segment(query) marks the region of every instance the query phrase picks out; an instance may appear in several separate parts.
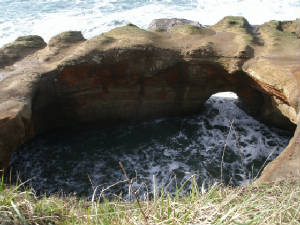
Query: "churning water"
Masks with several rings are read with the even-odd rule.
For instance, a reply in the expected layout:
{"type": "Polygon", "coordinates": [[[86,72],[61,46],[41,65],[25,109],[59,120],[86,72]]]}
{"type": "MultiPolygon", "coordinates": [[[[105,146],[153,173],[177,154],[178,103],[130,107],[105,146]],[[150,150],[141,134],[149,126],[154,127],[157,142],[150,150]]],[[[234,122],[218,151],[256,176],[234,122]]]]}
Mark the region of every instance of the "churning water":
{"type": "MultiPolygon", "coordinates": [[[[140,193],[151,192],[153,188],[153,177],[155,177],[155,186],[162,186],[169,191],[173,191],[194,174],[199,183],[220,180],[221,176],[222,154],[225,149],[223,181],[237,185],[251,181],[259,172],[265,161],[273,160],[284,148],[290,138],[289,133],[259,123],[236,106],[237,98],[213,96],[205,103],[205,109],[201,114],[182,118],[163,118],[133,125],[124,125],[109,129],[100,129],[77,131],[59,131],[36,138],[16,151],[10,165],[19,172],[22,180],[31,179],[27,182],[39,192],[53,193],[61,190],[66,193],[76,192],[82,195],[91,196],[94,186],[101,190],[125,179],[117,162],[121,161],[130,177],[134,179],[135,188],[140,188],[140,193]]],[[[80,30],[87,39],[116,27],[131,23],[145,29],[154,18],[184,18],[197,21],[205,25],[210,25],[229,15],[246,17],[251,24],[260,24],[269,20],[292,20],[299,16],[300,0],[158,0],[21,0],[0,0],[0,47],[22,35],[38,34],[48,41],[50,37],[67,30],[80,30]]],[[[105,192],[107,195],[121,193],[128,194],[128,186],[124,182],[115,185],[105,192]]],[[[187,184],[185,190],[189,188],[187,184]]]]}
{"type": "Polygon", "coordinates": [[[118,26],[124,25],[128,23],[133,23],[142,28],[147,28],[148,24],[154,19],[161,18],[183,18],[198,21],[202,24],[208,25],[214,24],[225,16],[244,16],[252,24],[261,24],[270,20],[292,20],[299,17],[300,0],[0,0],[0,47],[5,44],[13,41],[19,36],[34,34],[42,36],[47,41],[51,37],[61,32],[69,30],[80,30],[87,39],[118,26]]]}
{"type": "MultiPolygon", "coordinates": [[[[99,191],[125,179],[118,162],[122,162],[130,178],[133,178],[135,189],[140,188],[140,193],[153,192],[153,183],[157,187],[163,187],[168,191],[173,192],[190,177],[194,175],[198,183],[220,181],[221,177],[221,164],[223,168],[223,182],[239,185],[247,183],[256,177],[265,162],[274,159],[287,145],[291,134],[285,131],[269,127],[257,121],[237,107],[238,98],[233,94],[226,95],[213,95],[205,104],[205,108],[201,114],[179,118],[164,118],[131,125],[123,125],[115,128],[86,130],[78,132],[60,131],[38,137],[16,151],[11,162],[13,169],[19,170],[20,176],[23,181],[29,179],[28,184],[41,193],[45,192],[50,193],[62,191],[66,193],[76,192],[80,195],[91,196],[93,192],[93,187],[98,186],[99,191]],[[223,150],[224,152],[224,160],[222,164],[223,150]],[[155,183],[152,182],[155,176],[155,183]]],[[[128,197],[128,186],[124,181],[104,191],[106,195],[123,193],[128,197]]],[[[184,187],[185,191],[189,189],[189,183],[184,187]]]]}

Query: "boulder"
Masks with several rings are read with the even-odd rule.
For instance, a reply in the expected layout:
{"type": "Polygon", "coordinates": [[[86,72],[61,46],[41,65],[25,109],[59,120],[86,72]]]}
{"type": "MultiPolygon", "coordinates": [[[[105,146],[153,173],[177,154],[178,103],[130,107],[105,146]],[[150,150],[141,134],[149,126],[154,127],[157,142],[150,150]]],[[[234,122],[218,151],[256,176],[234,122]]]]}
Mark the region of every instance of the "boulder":
{"type": "Polygon", "coordinates": [[[65,31],[67,32],[63,32],[55,36],[50,39],[48,45],[49,47],[62,48],[67,47],[71,44],[84,41],[85,40],[81,32],[79,31],[65,31]]]}
{"type": "Polygon", "coordinates": [[[199,22],[195,21],[187,20],[188,19],[173,18],[171,19],[164,18],[160,19],[154,19],[150,24],[148,27],[148,30],[161,32],[162,31],[171,31],[172,28],[179,25],[191,25],[195,27],[202,27],[202,26],[199,22]]]}
{"type": "Polygon", "coordinates": [[[7,44],[0,48],[0,69],[4,67],[5,66],[10,65],[30,54],[34,53],[34,52],[43,48],[47,45],[41,37],[36,35],[29,35],[27,36],[23,36],[18,38],[12,43],[7,44]]]}
{"type": "Polygon", "coordinates": [[[270,21],[254,29],[243,17],[226,17],[214,26],[204,28],[185,25],[174,27],[168,32],[154,32],[141,29],[132,24],[117,28],[85,41],[80,33],[63,33],[51,39],[47,47],[31,53],[24,58],[18,58],[13,65],[0,70],[3,78],[0,82],[0,161],[2,169],[7,166],[13,150],[34,136],[54,129],[77,126],[96,126],[101,127],[165,116],[175,116],[198,112],[205,101],[214,93],[225,91],[233,91],[239,96],[247,112],[263,122],[283,128],[293,130],[297,127],[296,131],[288,146],[263,172],[259,181],[269,181],[289,176],[300,177],[299,114],[299,102],[300,56],[300,41],[296,33],[299,20],[287,22],[270,21]]]}

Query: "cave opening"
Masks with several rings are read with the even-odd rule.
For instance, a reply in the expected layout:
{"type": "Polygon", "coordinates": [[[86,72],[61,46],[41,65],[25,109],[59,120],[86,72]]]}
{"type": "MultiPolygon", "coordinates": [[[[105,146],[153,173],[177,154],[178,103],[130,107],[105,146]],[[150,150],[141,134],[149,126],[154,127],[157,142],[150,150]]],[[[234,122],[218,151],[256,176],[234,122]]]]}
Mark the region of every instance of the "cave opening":
{"type": "MultiPolygon", "coordinates": [[[[141,195],[153,191],[153,181],[158,186],[172,193],[187,180],[194,176],[200,186],[203,182],[207,184],[221,181],[228,185],[240,185],[247,184],[255,179],[260,173],[265,165],[276,157],[287,145],[292,133],[288,131],[269,126],[256,120],[240,108],[242,99],[232,92],[219,92],[212,95],[205,103],[200,113],[184,116],[167,117],[163,118],[105,128],[91,128],[82,130],[58,129],[50,131],[36,137],[15,151],[10,164],[15,179],[18,175],[22,181],[28,180],[27,184],[34,188],[39,194],[63,192],[67,194],[76,193],[81,196],[91,196],[96,186],[99,193],[112,185],[105,193],[105,197],[112,197],[120,194],[126,198],[130,198],[128,187],[118,163],[120,160],[124,165],[126,171],[141,195]]],[[[184,193],[193,187],[188,182],[183,189],[184,193]]]]}

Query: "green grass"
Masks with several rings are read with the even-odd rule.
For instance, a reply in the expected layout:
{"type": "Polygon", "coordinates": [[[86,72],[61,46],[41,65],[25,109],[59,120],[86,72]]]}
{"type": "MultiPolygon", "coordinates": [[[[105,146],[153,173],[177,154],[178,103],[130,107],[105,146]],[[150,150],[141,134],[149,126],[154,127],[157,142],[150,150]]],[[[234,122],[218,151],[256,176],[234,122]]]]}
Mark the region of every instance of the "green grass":
{"type": "Polygon", "coordinates": [[[15,224],[37,224],[41,225],[60,224],[101,224],[105,225],[118,224],[209,224],[271,224],[291,224],[300,225],[300,190],[299,181],[292,180],[288,180],[266,184],[253,184],[246,186],[231,188],[216,184],[212,185],[208,190],[198,186],[193,177],[186,182],[192,182],[192,190],[183,197],[180,193],[180,186],[176,195],[165,193],[163,189],[152,200],[144,201],[140,201],[141,209],[136,202],[127,202],[121,199],[109,200],[104,198],[101,202],[97,201],[92,202],[72,196],[63,198],[56,195],[49,196],[37,197],[33,190],[27,189],[21,184],[17,186],[11,185],[5,185],[2,180],[0,184],[0,224],[10,225],[15,224]],[[146,218],[142,215],[146,214],[146,218]]]}

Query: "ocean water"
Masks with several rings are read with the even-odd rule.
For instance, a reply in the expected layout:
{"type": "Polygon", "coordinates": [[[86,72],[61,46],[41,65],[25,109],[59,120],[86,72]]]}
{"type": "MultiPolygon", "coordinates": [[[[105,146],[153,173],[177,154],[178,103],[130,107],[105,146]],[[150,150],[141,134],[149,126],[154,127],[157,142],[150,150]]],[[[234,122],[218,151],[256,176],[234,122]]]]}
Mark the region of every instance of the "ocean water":
{"type": "Polygon", "coordinates": [[[83,196],[91,197],[95,189],[97,196],[101,193],[108,197],[115,195],[128,199],[130,195],[129,187],[118,163],[121,161],[130,178],[133,179],[133,187],[142,196],[153,193],[153,189],[160,190],[161,186],[171,193],[175,193],[178,187],[187,182],[181,192],[189,191],[191,187],[189,180],[195,179],[199,185],[223,181],[225,184],[236,185],[242,185],[247,184],[256,178],[267,163],[272,160],[287,146],[291,133],[267,126],[257,121],[237,107],[238,99],[234,93],[222,93],[213,96],[206,101],[204,110],[197,115],[174,118],[162,118],[141,123],[116,127],[108,129],[93,129],[78,131],[58,131],[38,137],[20,148],[14,153],[11,163],[12,171],[19,171],[19,177],[39,193],[49,193],[62,192],[67,194],[74,193],[83,196]]]}
{"type": "Polygon", "coordinates": [[[133,23],[142,28],[147,28],[148,24],[154,19],[161,18],[184,18],[197,21],[205,25],[210,25],[215,23],[224,17],[229,15],[246,17],[251,24],[259,24],[271,20],[291,20],[299,17],[300,0],[0,0],[0,47],[9,42],[13,41],[19,36],[33,34],[40,35],[47,41],[53,36],[61,32],[69,30],[80,30],[87,39],[118,26],[124,25],[128,23],[133,23]]]}
{"type": "MultiPolygon", "coordinates": [[[[206,109],[201,114],[182,118],[165,118],[132,125],[124,125],[111,129],[83,130],[79,132],[57,131],[34,139],[16,151],[11,162],[11,168],[19,173],[19,177],[39,193],[52,193],[62,191],[67,194],[73,192],[90,197],[96,187],[98,195],[101,191],[107,196],[123,193],[123,198],[130,198],[130,191],[118,163],[120,160],[140,194],[152,193],[154,187],[162,187],[171,192],[193,176],[199,184],[223,180],[226,184],[241,185],[249,183],[258,175],[265,164],[276,157],[288,143],[291,134],[275,128],[268,127],[252,118],[236,106],[238,100],[236,96],[224,93],[211,97],[205,104],[206,109]],[[221,164],[223,168],[223,175],[221,178],[221,164]]],[[[53,36],[66,30],[80,30],[87,39],[116,27],[130,23],[146,29],[151,21],[158,18],[182,18],[198,21],[204,25],[212,25],[227,15],[244,16],[252,24],[259,24],[271,20],[292,20],[299,17],[300,0],[143,0],[37,0],[0,0],[0,47],[14,40],[19,36],[32,34],[41,35],[46,42],[53,36]]],[[[189,190],[191,184],[187,182],[183,191],[189,190]]]]}

